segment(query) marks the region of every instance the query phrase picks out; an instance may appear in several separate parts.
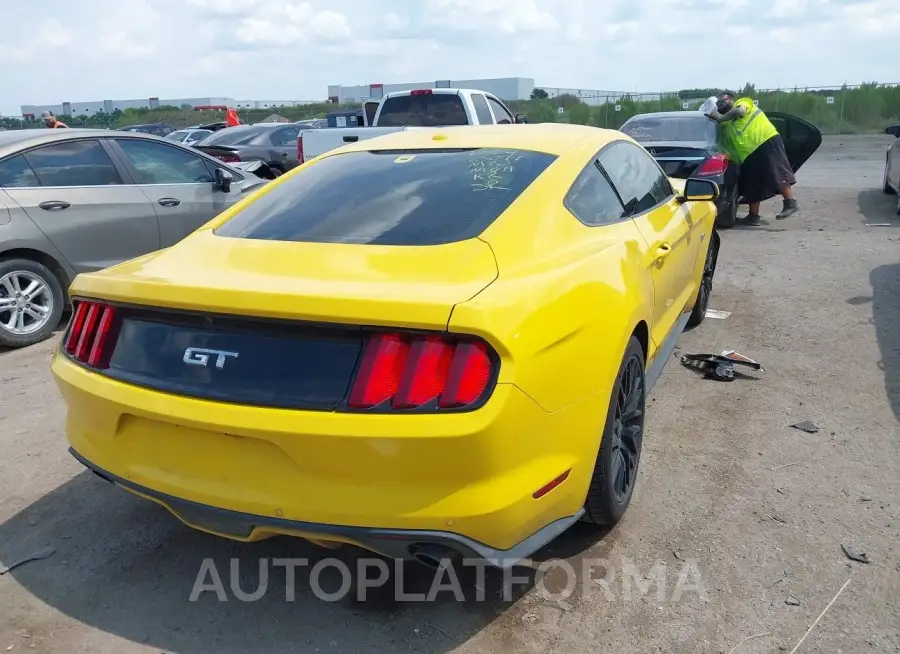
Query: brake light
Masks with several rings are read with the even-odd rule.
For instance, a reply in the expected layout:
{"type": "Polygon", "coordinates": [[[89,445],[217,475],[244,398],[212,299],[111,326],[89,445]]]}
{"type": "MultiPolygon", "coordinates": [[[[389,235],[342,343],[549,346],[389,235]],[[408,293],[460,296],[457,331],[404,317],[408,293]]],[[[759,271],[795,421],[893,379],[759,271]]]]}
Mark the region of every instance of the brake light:
{"type": "Polygon", "coordinates": [[[433,93],[432,89],[419,89],[410,91],[410,95],[413,96],[431,95],[433,93]]]}
{"type": "Polygon", "coordinates": [[[214,156],[220,160],[226,163],[236,163],[241,161],[240,155],[231,153],[214,155],[214,156]]]}
{"type": "Polygon", "coordinates": [[[367,342],[360,368],[351,391],[349,404],[352,408],[367,409],[378,407],[405,410],[427,407],[433,409],[449,409],[466,407],[480,400],[488,389],[494,370],[494,364],[488,347],[481,342],[451,340],[438,335],[411,335],[390,333],[373,335],[367,342]]]}
{"type": "Polygon", "coordinates": [[[728,160],[724,154],[716,154],[705,161],[699,170],[697,174],[701,176],[713,176],[722,174],[726,171],[728,164],[728,160]]]}
{"type": "Polygon", "coordinates": [[[116,311],[114,307],[97,302],[77,301],[72,321],[64,345],[64,351],[80,362],[95,368],[102,369],[108,367],[110,358],[115,344],[114,331],[116,324],[116,311]]]}
{"type": "Polygon", "coordinates": [[[298,137],[297,144],[297,151],[298,161],[300,164],[304,163],[304,155],[303,136],[301,132],[298,137]]]}

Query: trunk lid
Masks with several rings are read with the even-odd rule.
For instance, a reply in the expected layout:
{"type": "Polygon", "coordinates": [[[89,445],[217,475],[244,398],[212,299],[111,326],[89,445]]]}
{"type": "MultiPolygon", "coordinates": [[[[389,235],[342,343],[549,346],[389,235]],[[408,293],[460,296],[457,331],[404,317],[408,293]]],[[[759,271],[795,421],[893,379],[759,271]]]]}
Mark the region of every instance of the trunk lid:
{"type": "Polygon", "coordinates": [[[75,279],[70,294],[126,303],[198,312],[284,320],[433,329],[444,329],[455,304],[466,301],[491,284],[499,272],[490,246],[477,238],[436,246],[398,246],[268,241],[217,236],[209,229],[201,229],[174,247],[75,279]]]}
{"type": "Polygon", "coordinates": [[[676,142],[666,141],[641,143],[657,161],[663,169],[667,176],[680,179],[687,179],[696,173],[702,165],[713,153],[708,143],[695,141],[676,142]]]}

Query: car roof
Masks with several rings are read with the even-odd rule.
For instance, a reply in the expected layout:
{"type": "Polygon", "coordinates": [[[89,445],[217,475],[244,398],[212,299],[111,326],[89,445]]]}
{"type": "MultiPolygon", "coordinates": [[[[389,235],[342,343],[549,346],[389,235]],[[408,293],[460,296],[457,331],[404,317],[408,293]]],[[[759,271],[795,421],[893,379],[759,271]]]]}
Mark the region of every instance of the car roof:
{"type": "Polygon", "coordinates": [[[465,126],[426,128],[415,128],[377,136],[375,140],[364,140],[340,148],[339,152],[405,149],[490,148],[500,148],[537,151],[559,156],[574,145],[594,145],[596,150],[615,140],[629,140],[627,136],[618,131],[572,124],[552,123],[534,124],[465,126]]]}
{"type": "Polygon", "coordinates": [[[143,133],[104,129],[78,128],[59,129],[43,128],[36,129],[11,130],[0,133],[0,158],[23,149],[69,139],[82,137],[105,138],[134,138],[148,140],[164,141],[161,137],[143,133]]]}

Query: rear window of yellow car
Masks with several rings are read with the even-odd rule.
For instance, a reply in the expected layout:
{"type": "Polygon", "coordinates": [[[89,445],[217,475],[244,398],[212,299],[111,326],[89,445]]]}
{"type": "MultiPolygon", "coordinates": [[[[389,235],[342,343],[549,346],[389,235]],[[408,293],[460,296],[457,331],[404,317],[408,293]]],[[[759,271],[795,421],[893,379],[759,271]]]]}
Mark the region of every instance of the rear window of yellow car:
{"type": "Polygon", "coordinates": [[[437,245],[477,237],[556,159],[555,155],[519,149],[474,148],[468,149],[365,151],[346,153],[323,158],[297,173],[254,201],[214,232],[219,236],[263,240],[392,245],[437,245]]]}

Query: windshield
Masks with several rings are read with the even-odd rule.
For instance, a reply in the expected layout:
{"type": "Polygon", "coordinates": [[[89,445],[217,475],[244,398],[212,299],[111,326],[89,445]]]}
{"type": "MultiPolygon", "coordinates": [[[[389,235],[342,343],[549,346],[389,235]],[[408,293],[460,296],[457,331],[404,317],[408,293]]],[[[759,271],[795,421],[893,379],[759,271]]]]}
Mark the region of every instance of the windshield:
{"type": "Polygon", "coordinates": [[[716,124],[702,115],[691,113],[685,116],[636,116],[630,119],[621,127],[621,131],[639,142],[704,142],[712,144],[716,143],[716,124]]]}
{"type": "Polygon", "coordinates": [[[183,142],[188,136],[190,132],[184,131],[175,131],[165,136],[165,139],[174,141],[183,142]]]}
{"type": "Polygon", "coordinates": [[[465,125],[469,123],[462,100],[458,94],[443,94],[408,95],[393,97],[384,100],[377,122],[378,127],[389,126],[425,126],[429,127],[444,126],[465,125]]]}
{"type": "Polygon", "coordinates": [[[264,130],[257,129],[247,126],[237,126],[223,129],[213,133],[201,140],[203,145],[207,146],[218,145],[228,146],[239,145],[246,145],[250,144],[264,133],[264,130]]]}
{"type": "Polygon", "coordinates": [[[297,172],[288,179],[254,201],[216,231],[217,236],[283,241],[393,245],[435,245],[473,238],[484,230],[555,160],[555,156],[531,151],[486,148],[482,149],[422,150],[357,152],[328,156],[297,172]]]}

